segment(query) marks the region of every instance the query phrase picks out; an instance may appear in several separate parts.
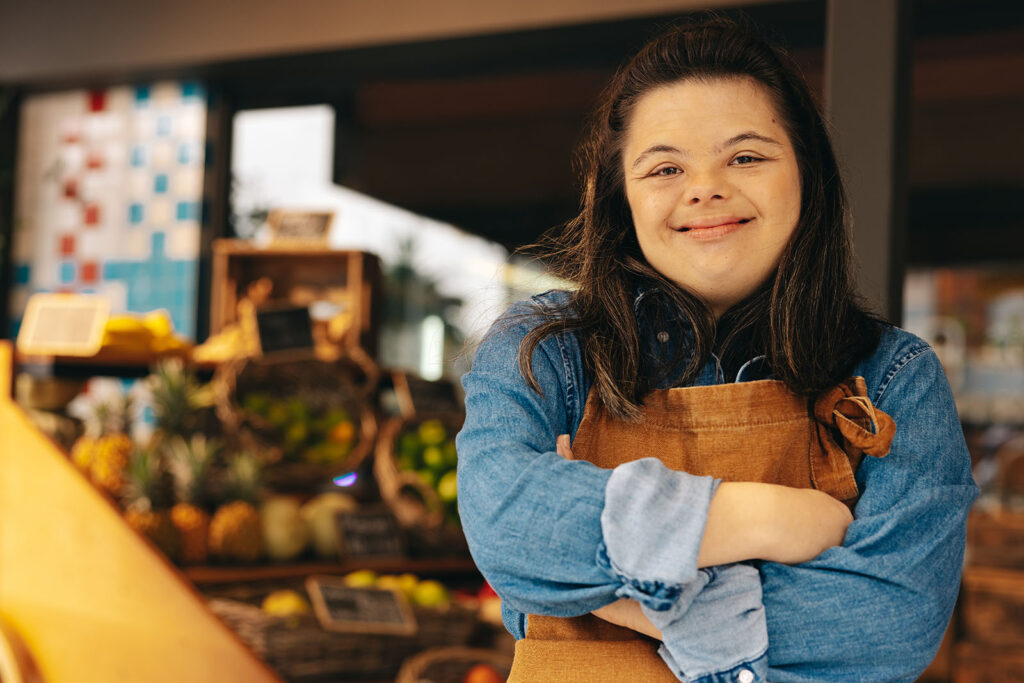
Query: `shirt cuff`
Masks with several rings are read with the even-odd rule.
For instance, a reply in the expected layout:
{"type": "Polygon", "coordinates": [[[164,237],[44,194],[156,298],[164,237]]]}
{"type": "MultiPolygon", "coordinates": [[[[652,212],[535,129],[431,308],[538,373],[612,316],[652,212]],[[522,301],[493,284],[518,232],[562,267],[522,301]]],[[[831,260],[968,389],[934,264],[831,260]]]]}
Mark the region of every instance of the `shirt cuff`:
{"type": "Polygon", "coordinates": [[[698,580],[697,560],[711,499],[720,481],[711,477],[697,476],[667,468],[659,459],[651,457],[629,462],[614,468],[605,488],[605,502],[601,517],[603,543],[599,544],[596,558],[599,566],[622,582],[615,596],[634,599],[653,610],[668,610],[681,596],[685,585],[698,580]]]}
{"type": "Polygon", "coordinates": [[[715,683],[722,681],[752,683],[765,681],[767,666],[766,652],[768,645],[767,627],[759,572],[755,567],[744,564],[732,564],[701,570],[709,579],[692,584],[700,587],[692,596],[688,587],[682,598],[666,610],[653,610],[642,604],[640,609],[663,634],[659,654],[678,679],[690,682],[715,683]]]}

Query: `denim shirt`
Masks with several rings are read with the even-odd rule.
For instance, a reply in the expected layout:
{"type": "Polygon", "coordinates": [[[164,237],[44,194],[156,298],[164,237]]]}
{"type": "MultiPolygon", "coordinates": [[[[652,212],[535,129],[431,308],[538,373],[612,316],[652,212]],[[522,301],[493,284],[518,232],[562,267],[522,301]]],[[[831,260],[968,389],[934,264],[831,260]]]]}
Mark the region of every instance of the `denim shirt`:
{"type": "MultiPolygon", "coordinates": [[[[925,341],[899,328],[884,325],[878,347],[850,373],[864,377],[872,403],[895,419],[897,430],[887,457],[864,459],[855,475],[861,495],[843,543],[800,565],[754,562],[698,569],[697,557],[716,480],[667,469],[657,458],[644,458],[607,470],[585,461],[564,459],[555,451],[557,435],[576,436],[590,387],[576,333],[548,336],[533,353],[533,371],[543,393],[531,389],[518,368],[519,344],[536,322],[528,302],[520,302],[495,323],[477,351],[471,371],[463,377],[467,419],[457,438],[459,512],[473,559],[502,600],[503,622],[516,639],[525,638],[527,613],[566,617],[583,615],[624,597],[634,599],[663,636],[659,654],[678,679],[697,683],[835,680],[878,681],[915,680],[935,656],[956,599],[962,566],[967,511],[978,493],[950,388],[936,355],[925,341]]],[[[668,331],[646,324],[641,293],[636,305],[644,347],[654,354],[674,341],[668,331]]],[[[736,382],[771,378],[761,356],[741,367],[736,382]]],[[[694,385],[724,383],[720,364],[713,356],[694,385]]],[[[566,301],[567,292],[554,291],[532,298],[542,306],[566,301]]]]}

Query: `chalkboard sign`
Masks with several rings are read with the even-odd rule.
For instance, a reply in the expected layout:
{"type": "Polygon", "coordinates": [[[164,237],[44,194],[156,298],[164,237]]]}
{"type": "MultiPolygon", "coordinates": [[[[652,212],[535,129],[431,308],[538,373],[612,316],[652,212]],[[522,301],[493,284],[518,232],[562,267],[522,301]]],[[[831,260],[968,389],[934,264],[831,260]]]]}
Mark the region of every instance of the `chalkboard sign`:
{"type": "Polygon", "coordinates": [[[311,244],[326,244],[331,223],[333,219],[333,212],[288,211],[284,210],[273,210],[268,215],[267,223],[272,232],[272,242],[277,243],[285,242],[311,244]]]}
{"type": "Polygon", "coordinates": [[[313,351],[314,343],[311,320],[308,307],[289,307],[259,310],[255,313],[261,351],[265,355],[287,352],[313,351]]]}
{"type": "Polygon", "coordinates": [[[404,543],[402,534],[393,515],[386,509],[362,509],[357,511],[339,511],[335,517],[335,523],[341,557],[345,560],[375,558],[404,558],[404,543]]]}
{"type": "Polygon", "coordinates": [[[318,620],[324,629],[341,632],[404,635],[415,635],[418,630],[418,623],[403,594],[398,590],[374,588],[358,588],[347,586],[342,577],[312,576],[306,579],[306,588],[318,620]]]}
{"type": "Polygon", "coordinates": [[[463,412],[463,406],[457,395],[454,384],[446,380],[432,381],[402,372],[395,372],[392,377],[400,414],[407,419],[420,418],[432,415],[449,415],[463,412]]]}

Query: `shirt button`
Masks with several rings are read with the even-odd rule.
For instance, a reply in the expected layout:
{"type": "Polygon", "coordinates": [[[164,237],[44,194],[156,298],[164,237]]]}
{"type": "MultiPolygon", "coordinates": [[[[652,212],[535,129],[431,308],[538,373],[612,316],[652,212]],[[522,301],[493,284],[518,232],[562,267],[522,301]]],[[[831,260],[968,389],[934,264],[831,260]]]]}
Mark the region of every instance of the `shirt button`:
{"type": "Polygon", "coordinates": [[[752,683],[754,680],[754,674],[749,670],[743,669],[738,675],[738,679],[739,683],[752,683]]]}
{"type": "MultiPolygon", "coordinates": [[[[667,342],[670,338],[668,332],[664,331],[660,331],[657,335],[657,338],[659,342],[663,343],[667,342]]],[[[746,683],[748,682],[743,682],[746,683]]]]}

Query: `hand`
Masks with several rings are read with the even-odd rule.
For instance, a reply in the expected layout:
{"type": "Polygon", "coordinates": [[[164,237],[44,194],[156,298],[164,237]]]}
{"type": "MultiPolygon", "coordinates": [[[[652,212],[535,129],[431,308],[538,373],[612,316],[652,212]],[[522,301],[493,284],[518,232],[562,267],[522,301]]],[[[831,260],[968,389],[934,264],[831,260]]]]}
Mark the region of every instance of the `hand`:
{"type": "Polygon", "coordinates": [[[556,442],[556,450],[559,455],[570,460],[574,459],[571,445],[570,436],[567,434],[562,434],[557,437],[556,442]]]}

